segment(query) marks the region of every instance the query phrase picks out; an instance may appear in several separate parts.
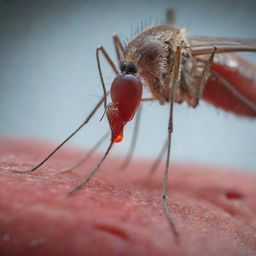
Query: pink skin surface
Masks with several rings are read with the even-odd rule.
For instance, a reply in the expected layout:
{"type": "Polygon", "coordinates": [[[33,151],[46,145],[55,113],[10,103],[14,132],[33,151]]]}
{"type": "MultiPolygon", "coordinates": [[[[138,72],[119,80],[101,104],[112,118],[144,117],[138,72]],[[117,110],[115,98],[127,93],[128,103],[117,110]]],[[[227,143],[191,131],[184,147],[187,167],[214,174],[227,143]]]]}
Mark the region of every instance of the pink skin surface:
{"type": "Polygon", "coordinates": [[[119,169],[121,159],[113,156],[109,158],[89,184],[72,196],[67,196],[67,192],[80,182],[83,178],[95,165],[100,156],[96,153],[79,171],[72,173],[61,173],[60,171],[68,167],[81,158],[84,152],[67,146],[37,171],[33,173],[17,174],[12,172],[16,170],[26,170],[32,167],[53,148],[53,144],[41,143],[24,139],[13,139],[1,138],[0,143],[0,252],[0,256],[11,255],[84,255],[125,255],[231,255],[256,255],[256,175],[204,166],[176,164],[171,164],[171,174],[169,182],[169,206],[173,214],[173,218],[180,233],[180,240],[176,241],[166,221],[161,205],[162,173],[160,169],[151,179],[147,175],[147,171],[150,166],[150,161],[137,158],[125,171],[119,169]]]}

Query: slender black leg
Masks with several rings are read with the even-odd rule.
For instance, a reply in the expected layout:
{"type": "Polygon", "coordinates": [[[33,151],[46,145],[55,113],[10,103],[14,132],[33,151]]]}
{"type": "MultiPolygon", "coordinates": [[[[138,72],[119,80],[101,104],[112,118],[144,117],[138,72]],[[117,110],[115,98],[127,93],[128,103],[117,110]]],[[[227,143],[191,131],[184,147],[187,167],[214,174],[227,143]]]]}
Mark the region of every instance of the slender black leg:
{"type": "Polygon", "coordinates": [[[174,235],[177,239],[179,236],[179,234],[177,230],[170,211],[167,204],[167,187],[169,171],[170,164],[171,144],[172,135],[173,129],[173,108],[175,99],[175,95],[177,87],[179,82],[180,74],[180,67],[181,51],[181,47],[179,46],[176,51],[174,59],[170,68],[171,69],[170,76],[171,87],[170,92],[170,104],[169,119],[168,126],[167,155],[163,181],[162,202],[163,209],[166,217],[174,235]]]}
{"type": "Polygon", "coordinates": [[[140,106],[136,115],[135,126],[133,131],[133,135],[129,150],[127,155],[120,167],[120,169],[124,169],[123,170],[128,166],[131,161],[135,149],[138,136],[140,120],[141,118],[142,106],[140,106]]]}
{"type": "Polygon", "coordinates": [[[89,152],[87,152],[85,156],[79,161],[71,167],[68,169],[61,171],[64,172],[71,172],[78,168],[80,166],[87,161],[90,157],[102,144],[107,138],[109,136],[110,132],[108,132],[101,138],[100,139],[89,152]]]}
{"type": "Polygon", "coordinates": [[[74,193],[80,189],[86,184],[90,181],[90,180],[96,173],[97,172],[104,161],[109,153],[113,145],[113,141],[111,141],[111,144],[110,142],[109,146],[101,160],[100,160],[95,168],[86,176],[84,180],[68,193],[70,195],[74,193]]]}
{"type": "Polygon", "coordinates": [[[101,99],[93,109],[84,122],[71,134],[60,144],[43,160],[38,164],[30,170],[20,171],[13,171],[16,173],[28,173],[33,172],[39,168],[41,166],[52,156],[70,139],[85,125],[87,124],[98,109],[104,101],[104,97],[101,98],[101,99]]]}
{"type": "Polygon", "coordinates": [[[114,34],[113,36],[113,40],[116,53],[118,62],[120,65],[120,62],[123,58],[124,60],[124,46],[123,46],[119,37],[117,34],[114,34]]]}

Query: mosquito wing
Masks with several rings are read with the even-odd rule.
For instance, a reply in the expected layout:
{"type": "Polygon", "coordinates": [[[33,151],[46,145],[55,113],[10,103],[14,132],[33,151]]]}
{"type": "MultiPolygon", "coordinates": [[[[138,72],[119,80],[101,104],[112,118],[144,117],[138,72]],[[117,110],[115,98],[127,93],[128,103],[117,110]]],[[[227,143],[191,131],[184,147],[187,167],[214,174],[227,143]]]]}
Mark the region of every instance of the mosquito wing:
{"type": "Polygon", "coordinates": [[[256,40],[250,40],[234,38],[209,37],[188,37],[189,47],[190,45],[192,55],[195,56],[202,55],[206,55],[212,53],[214,47],[218,48],[216,53],[235,52],[256,52],[256,40]]]}

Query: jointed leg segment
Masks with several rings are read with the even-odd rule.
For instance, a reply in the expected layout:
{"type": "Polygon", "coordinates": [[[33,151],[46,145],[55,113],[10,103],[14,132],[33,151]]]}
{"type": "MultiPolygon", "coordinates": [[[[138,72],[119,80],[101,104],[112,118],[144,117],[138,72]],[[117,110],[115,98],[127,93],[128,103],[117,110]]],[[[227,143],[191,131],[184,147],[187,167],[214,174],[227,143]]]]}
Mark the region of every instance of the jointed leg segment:
{"type": "Polygon", "coordinates": [[[175,95],[177,87],[179,82],[180,72],[181,51],[181,47],[177,47],[176,53],[173,62],[171,66],[171,71],[170,75],[173,75],[171,81],[172,87],[170,91],[170,110],[168,126],[167,155],[166,164],[164,174],[163,184],[162,201],[164,212],[173,232],[176,238],[178,238],[179,234],[174,223],[172,219],[171,213],[168,207],[167,202],[167,186],[169,170],[170,159],[171,147],[171,137],[173,129],[173,107],[175,99],[175,95]]]}
{"type": "Polygon", "coordinates": [[[211,54],[209,58],[205,64],[201,77],[199,83],[195,92],[193,101],[192,106],[195,107],[198,105],[199,101],[201,98],[203,94],[205,86],[211,74],[210,70],[214,59],[215,54],[218,48],[214,47],[211,54]]]}
{"type": "Polygon", "coordinates": [[[114,63],[103,46],[101,46],[96,49],[96,56],[98,69],[100,76],[102,86],[104,94],[104,106],[106,110],[107,104],[107,92],[102,72],[101,67],[99,56],[99,52],[102,52],[103,55],[109,63],[112,68],[117,75],[119,72],[116,67],[114,63]]]}
{"type": "Polygon", "coordinates": [[[139,126],[140,120],[141,118],[142,106],[140,106],[137,112],[136,116],[134,129],[133,134],[132,140],[131,142],[129,151],[120,167],[120,169],[125,169],[129,164],[132,158],[136,144],[138,136],[139,126]]]}
{"type": "Polygon", "coordinates": [[[78,162],[74,165],[68,169],[61,172],[71,172],[73,171],[80,166],[89,159],[92,154],[96,151],[107,138],[109,136],[110,132],[108,132],[101,138],[100,139],[89,152],[87,152],[85,156],[78,162]]]}
{"type": "Polygon", "coordinates": [[[124,46],[123,46],[119,37],[117,34],[114,34],[113,37],[114,46],[115,48],[118,61],[119,64],[120,62],[120,61],[124,59],[124,46]]]}
{"type": "Polygon", "coordinates": [[[43,160],[38,164],[30,170],[22,171],[15,171],[15,173],[28,173],[33,172],[39,168],[41,166],[52,156],[70,139],[86,124],[87,124],[98,109],[104,101],[104,97],[101,98],[101,99],[93,109],[89,115],[83,123],[72,133],[59,145],[43,160]]]}

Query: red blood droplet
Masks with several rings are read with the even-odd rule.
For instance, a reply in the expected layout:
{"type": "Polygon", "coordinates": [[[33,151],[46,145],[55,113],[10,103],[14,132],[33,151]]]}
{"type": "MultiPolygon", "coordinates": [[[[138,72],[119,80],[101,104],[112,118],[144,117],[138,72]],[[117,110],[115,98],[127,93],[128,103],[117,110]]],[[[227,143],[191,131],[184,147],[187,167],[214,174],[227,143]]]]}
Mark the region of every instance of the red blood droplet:
{"type": "Polygon", "coordinates": [[[131,120],[133,117],[140,103],[141,98],[142,94],[142,85],[140,81],[135,75],[129,74],[123,74],[123,73],[119,75],[113,80],[111,87],[111,97],[113,104],[118,106],[119,111],[121,118],[122,116],[123,121],[127,122],[131,120]]]}
{"type": "Polygon", "coordinates": [[[112,135],[112,139],[110,139],[114,142],[119,142],[122,140],[123,136],[123,129],[126,123],[122,118],[120,115],[118,106],[116,105],[112,105],[112,104],[107,107],[106,113],[109,123],[112,135]]]}

